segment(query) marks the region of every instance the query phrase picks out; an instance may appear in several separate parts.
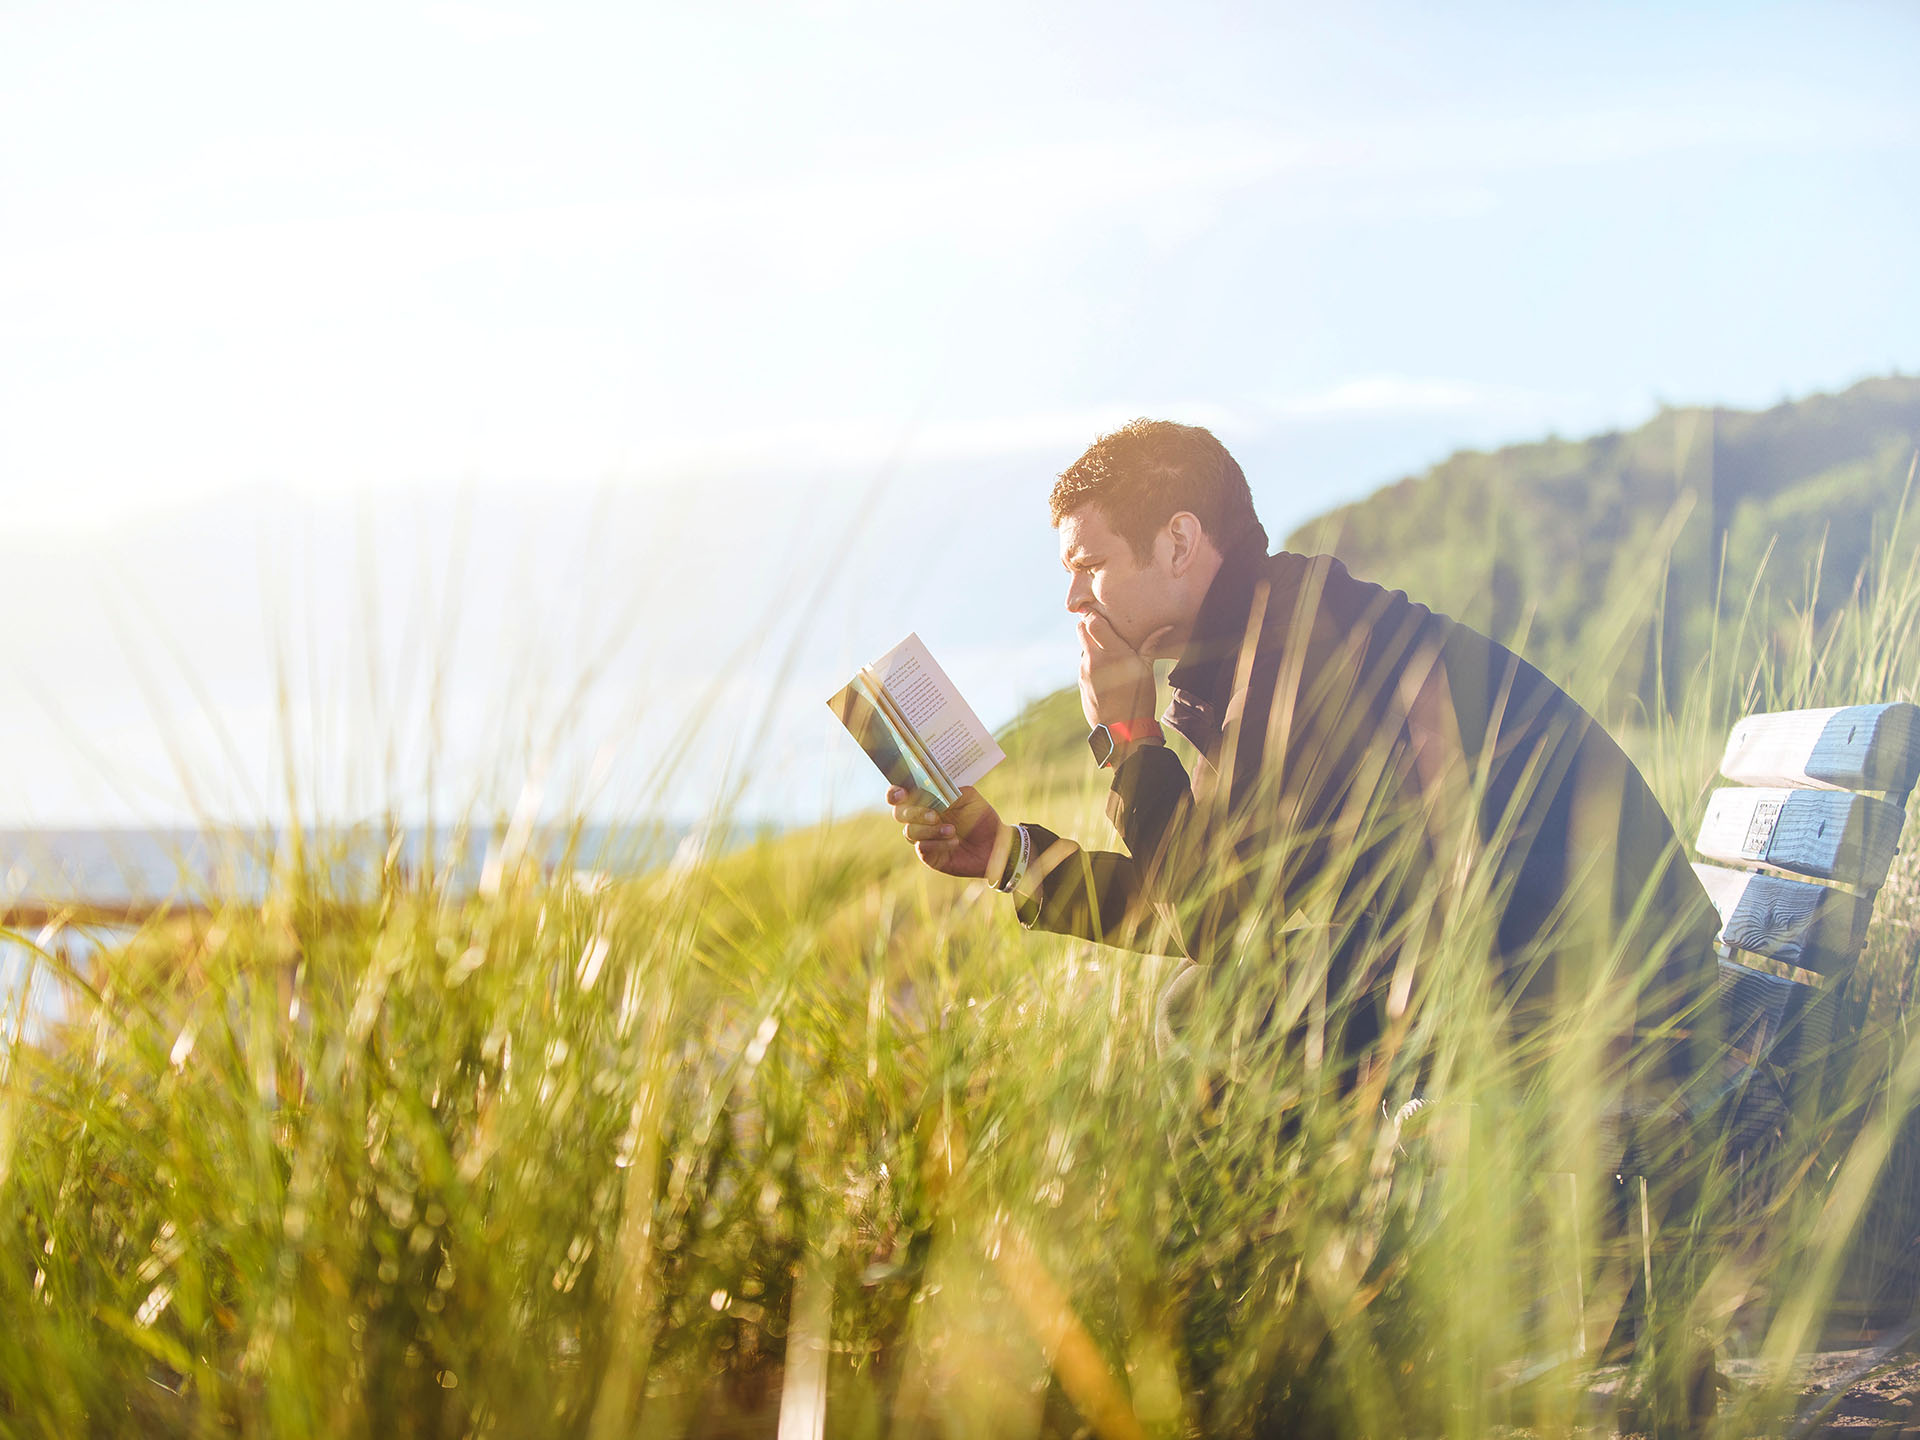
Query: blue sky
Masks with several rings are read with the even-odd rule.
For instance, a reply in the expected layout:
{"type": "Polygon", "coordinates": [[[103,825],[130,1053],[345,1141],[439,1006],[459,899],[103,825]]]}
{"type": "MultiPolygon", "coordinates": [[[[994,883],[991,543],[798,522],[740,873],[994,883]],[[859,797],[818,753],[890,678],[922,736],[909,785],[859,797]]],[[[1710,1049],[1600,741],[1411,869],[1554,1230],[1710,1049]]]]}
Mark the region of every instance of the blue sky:
{"type": "MultiPolygon", "coordinates": [[[[595,756],[656,754],[695,686],[732,677],[728,712],[775,708],[785,748],[748,803],[791,816],[852,795],[811,692],[917,627],[994,721],[1072,672],[1042,506],[1046,482],[1099,428],[1142,412],[1211,423],[1243,460],[1273,532],[1464,447],[1640,423],[1662,402],[1760,405],[1920,363],[1920,281],[1910,260],[1920,212],[1920,9],[1894,4],[1683,6],[430,5],[6,7],[0,18],[0,493],[12,526],[15,617],[0,639],[3,818],[51,820],[272,805],[275,655],[300,654],[296,707],[315,719],[310,770],[338,771],[351,736],[404,731],[391,788],[423,795],[425,754],[463,755],[474,793],[512,795],[525,772],[587,774],[595,756]],[[460,733],[432,741],[397,695],[449,609],[493,627],[439,655],[460,733]],[[586,719],[563,672],[590,662],[581,616],[634,612],[636,639],[602,667],[621,700],[586,719]],[[725,657],[754,640],[793,663],[786,700],[725,657]],[[154,706],[168,711],[212,799],[170,774],[154,706]],[[506,713],[568,713],[591,734],[502,736],[506,713]],[[533,678],[484,637],[512,631],[551,673],[533,678]]],[[[693,807],[721,772],[709,757],[675,805],[693,807]]]]}

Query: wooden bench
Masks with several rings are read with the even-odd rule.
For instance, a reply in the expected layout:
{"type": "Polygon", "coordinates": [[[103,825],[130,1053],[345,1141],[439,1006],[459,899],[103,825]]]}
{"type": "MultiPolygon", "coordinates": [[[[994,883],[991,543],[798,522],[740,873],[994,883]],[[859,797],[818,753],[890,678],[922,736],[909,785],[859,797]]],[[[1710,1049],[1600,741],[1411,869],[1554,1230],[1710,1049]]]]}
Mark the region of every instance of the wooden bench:
{"type": "Polygon", "coordinates": [[[1817,1105],[1827,1055],[1834,1045],[1835,998],[1861,954],[1875,901],[1897,851],[1908,797],[1920,772],[1920,706],[1898,702],[1750,715],[1733,726],[1719,771],[1736,785],[1714,792],[1698,834],[1696,870],[1721,916],[1719,986],[1731,1082],[1739,1088],[1733,1115],[1735,1151],[1758,1150],[1777,1140],[1797,1108],[1817,1105]],[[1793,969],[1791,977],[1756,967],[1753,956],[1793,969]]]}
{"type": "MultiPolygon", "coordinates": [[[[1734,725],[1719,770],[1733,784],[1712,794],[1696,840],[1698,874],[1720,916],[1717,1000],[1724,1048],[1715,1060],[1714,1100],[1727,1103],[1728,1141],[1735,1157],[1759,1156],[1789,1137],[1791,1120],[1817,1112],[1829,1053],[1835,1048],[1835,999],[1861,954],[1876,897],[1896,856],[1907,798],[1920,772],[1920,706],[1900,702],[1752,715],[1734,725]]],[[[1600,1245],[1607,1304],[1575,1285],[1579,1354],[1595,1353],[1624,1319],[1636,1351],[1653,1326],[1656,1256],[1663,1253],[1643,1155],[1618,1157],[1613,1242],[1600,1245]]],[[[1715,1412],[1712,1351],[1681,1351],[1683,1403],[1697,1429],[1715,1412]]],[[[1749,1198],[1764,1201],[1772,1168],[1755,1165],[1749,1198]]],[[[1586,1262],[1576,1239],[1574,1274],[1586,1262]]],[[[1736,1230],[1747,1222],[1730,1213],[1724,1217],[1736,1230]]]]}

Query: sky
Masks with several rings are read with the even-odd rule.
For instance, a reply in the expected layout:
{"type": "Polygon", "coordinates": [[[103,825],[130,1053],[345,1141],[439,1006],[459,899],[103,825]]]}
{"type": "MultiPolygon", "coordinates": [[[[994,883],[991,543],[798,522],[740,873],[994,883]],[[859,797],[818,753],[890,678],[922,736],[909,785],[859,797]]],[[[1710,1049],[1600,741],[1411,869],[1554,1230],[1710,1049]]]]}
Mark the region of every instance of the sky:
{"type": "Polygon", "coordinates": [[[1098,5],[48,4],[0,2],[0,504],[7,519],[0,659],[0,824],[134,823],[526,805],[697,816],[724,793],[739,810],[789,822],[868,801],[871,778],[819,703],[854,667],[918,630],[991,724],[1073,676],[1074,648],[1043,500],[1048,483],[1098,431],[1142,413],[1210,425],[1243,461],[1272,534],[1465,448],[1640,424],[1663,404],[1763,405],[1919,365],[1920,9],[1911,5],[1098,5]]]}

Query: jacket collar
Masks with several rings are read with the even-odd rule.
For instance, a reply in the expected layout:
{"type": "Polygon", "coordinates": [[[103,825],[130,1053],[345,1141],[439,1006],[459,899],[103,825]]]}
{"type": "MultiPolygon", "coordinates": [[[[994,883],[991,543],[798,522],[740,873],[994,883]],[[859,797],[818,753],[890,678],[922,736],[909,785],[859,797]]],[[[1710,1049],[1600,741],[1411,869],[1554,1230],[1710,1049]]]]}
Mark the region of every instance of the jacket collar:
{"type": "Polygon", "coordinates": [[[1191,635],[1168,679],[1173,694],[1164,717],[1167,724],[1203,752],[1210,752],[1219,740],[1222,720],[1229,701],[1257,585],[1269,561],[1257,547],[1247,545],[1225,556],[1199,608],[1191,635]]]}

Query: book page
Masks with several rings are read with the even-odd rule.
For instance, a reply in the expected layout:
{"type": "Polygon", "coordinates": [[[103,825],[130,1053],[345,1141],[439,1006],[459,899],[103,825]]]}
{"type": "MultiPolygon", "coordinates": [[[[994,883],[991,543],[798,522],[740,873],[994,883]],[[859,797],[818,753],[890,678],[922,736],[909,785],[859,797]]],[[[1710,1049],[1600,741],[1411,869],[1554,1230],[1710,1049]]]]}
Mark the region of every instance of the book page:
{"type": "Polygon", "coordinates": [[[957,788],[975,784],[1005,758],[1003,750],[915,633],[869,667],[878,678],[896,709],[916,733],[939,767],[957,788]]]}

